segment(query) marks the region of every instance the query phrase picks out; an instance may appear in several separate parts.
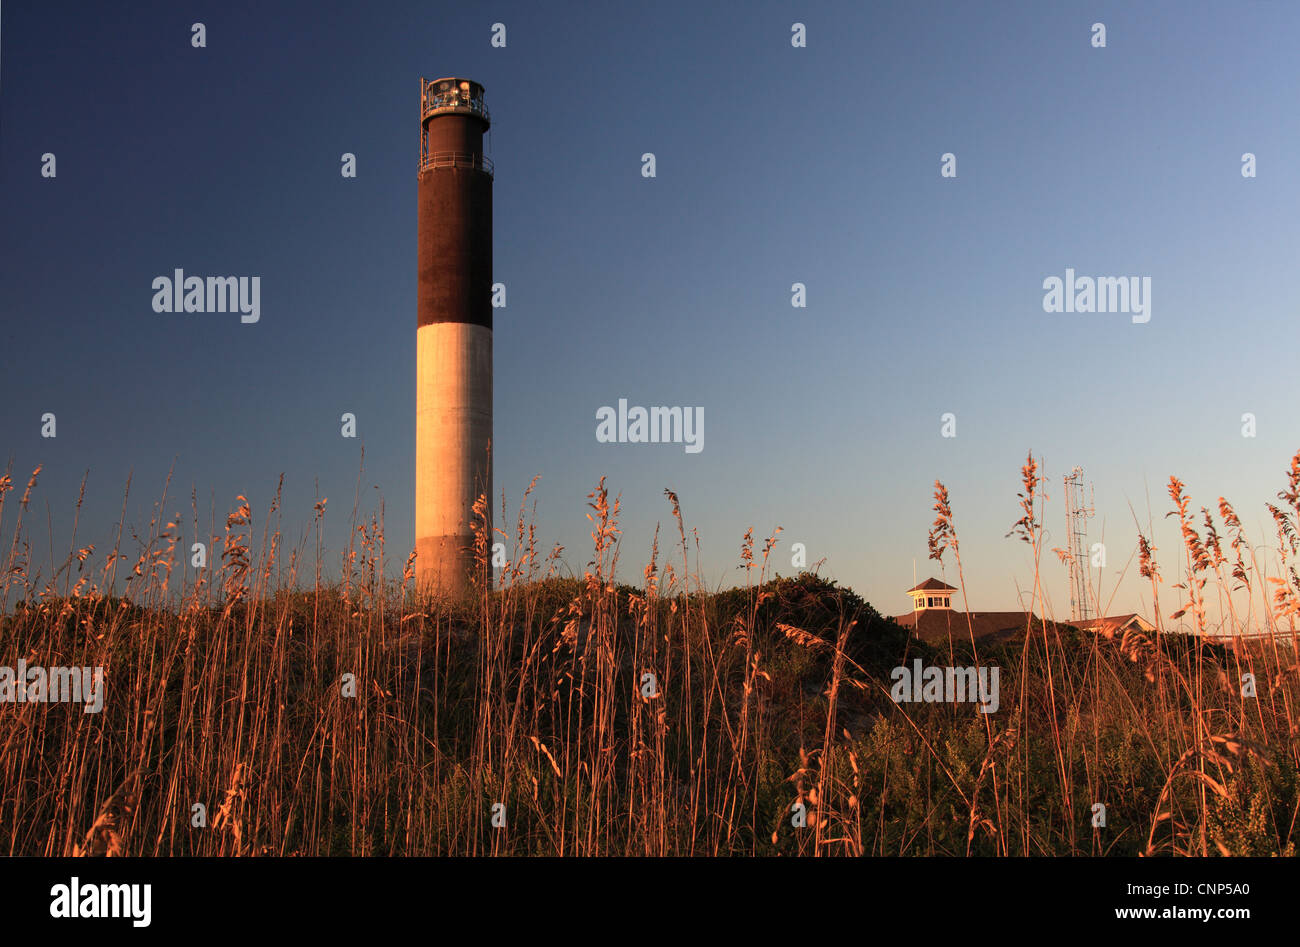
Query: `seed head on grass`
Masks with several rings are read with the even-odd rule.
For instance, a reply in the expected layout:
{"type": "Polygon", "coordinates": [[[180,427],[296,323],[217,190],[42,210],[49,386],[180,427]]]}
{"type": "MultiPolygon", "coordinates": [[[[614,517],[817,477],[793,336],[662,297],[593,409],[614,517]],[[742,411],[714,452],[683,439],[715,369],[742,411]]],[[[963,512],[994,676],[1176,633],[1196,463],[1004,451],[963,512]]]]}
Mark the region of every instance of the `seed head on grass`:
{"type": "Polygon", "coordinates": [[[929,558],[941,562],[944,551],[951,547],[956,554],[958,550],[958,541],[953,522],[953,518],[947,488],[942,482],[936,479],[934,494],[935,503],[933,508],[937,516],[928,534],[929,558]]]}
{"type": "Polygon", "coordinates": [[[1017,493],[1022,515],[1006,535],[1008,537],[1015,536],[1028,544],[1034,544],[1034,536],[1039,526],[1036,516],[1035,503],[1039,496],[1039,488],[1046,478],[1038,475],[1039,465],[1030,451],[1022,468],[1022,491],[1017,493]]]}

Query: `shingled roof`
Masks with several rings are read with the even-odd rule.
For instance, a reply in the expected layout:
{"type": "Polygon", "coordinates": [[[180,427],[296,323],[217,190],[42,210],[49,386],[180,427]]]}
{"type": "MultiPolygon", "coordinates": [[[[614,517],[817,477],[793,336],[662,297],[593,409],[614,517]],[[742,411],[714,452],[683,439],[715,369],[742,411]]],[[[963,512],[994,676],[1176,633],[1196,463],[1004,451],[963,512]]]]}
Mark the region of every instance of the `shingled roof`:
{"type": "Polygon", "coordinates": [[[1112,635],[1123,631],[1131,627],[1135,627],[1142,631],[1147,632],[1155,630],[1153,625],[1137,613],[1069,622],[1081,630],[1089,630],[1098,632],[1104,635],[1112,635]]]}
{"type": "Polygon", "coordinates": [[[930,578],[908,590],[908,592],[925,591],[957,591],[956,587],[947,584],[939,580],[930,578]]]}
{"type": "MultiPolygon", "coordinates": [[[[925,609],[894,617],[895,622],[910,629],[916,636],[929,643],[947,642],[950,637],[955,641],[968,641],[973,631],[976,642],[995,643],[1023,636],[1030,620],[1024,611],[984,612],[967,613],[950,609],[925,609]]],[[[1035,632],[1041,631],[1043,622],[1035,615],[1031,624],[1035,632]]],[[[1049,621],[1047,630],[1055,630],[1056,626],[1049,621]]]]}

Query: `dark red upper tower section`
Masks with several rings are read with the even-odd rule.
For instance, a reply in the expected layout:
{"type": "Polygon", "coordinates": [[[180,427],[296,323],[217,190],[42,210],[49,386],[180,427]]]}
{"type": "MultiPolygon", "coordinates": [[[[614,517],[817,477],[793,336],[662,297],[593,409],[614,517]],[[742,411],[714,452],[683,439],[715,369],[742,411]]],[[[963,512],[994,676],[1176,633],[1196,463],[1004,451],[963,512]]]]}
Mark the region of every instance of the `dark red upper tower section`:
{"type": "Polygon", "coordinates": [[[466,79],[446,78],[429,81],[422,80],[421,135],[418,197],[418,326],[448,322],[475,324],[492,329],[491,287],[492,277],[492,166],[483,149],[483,134],[491,125],[482,85],[466,79]]]}

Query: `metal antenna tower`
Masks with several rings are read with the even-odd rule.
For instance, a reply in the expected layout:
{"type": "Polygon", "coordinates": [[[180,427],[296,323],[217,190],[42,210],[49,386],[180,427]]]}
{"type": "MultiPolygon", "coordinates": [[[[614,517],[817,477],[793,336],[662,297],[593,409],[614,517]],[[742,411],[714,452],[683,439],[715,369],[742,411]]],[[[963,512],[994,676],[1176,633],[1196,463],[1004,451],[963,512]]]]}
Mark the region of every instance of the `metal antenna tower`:
{"type": "Polygon", "coordinates": [[[1084,506],[1083,468],[1076,466],[1064,479],[1066,499],[1070,562],[1071,614],[1073,620],[1082,621],[1092,618],[1090,587],[1087,552],[1087,520],[1095,514],[1095,496],[1090,495],[1089,506],[1084,506]]]}

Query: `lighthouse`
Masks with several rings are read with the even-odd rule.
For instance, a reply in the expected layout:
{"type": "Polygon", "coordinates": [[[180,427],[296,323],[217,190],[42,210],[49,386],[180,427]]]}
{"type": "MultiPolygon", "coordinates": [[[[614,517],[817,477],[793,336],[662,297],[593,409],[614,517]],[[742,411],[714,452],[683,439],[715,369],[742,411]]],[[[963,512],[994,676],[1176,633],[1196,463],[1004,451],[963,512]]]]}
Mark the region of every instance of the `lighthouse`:
{"type": "Polygon", "coordinates": [[[491,125],[482,85],[464,78],[422,80],[420,157],[418,180],[418,256],[415,534],[417,583],[426,591],[460,598],[470,590],[477,566],[473,554],[473,505],[481,494],[491,498],[492,376],[492,163],[484,154],[483,135],[491,125]]]}

